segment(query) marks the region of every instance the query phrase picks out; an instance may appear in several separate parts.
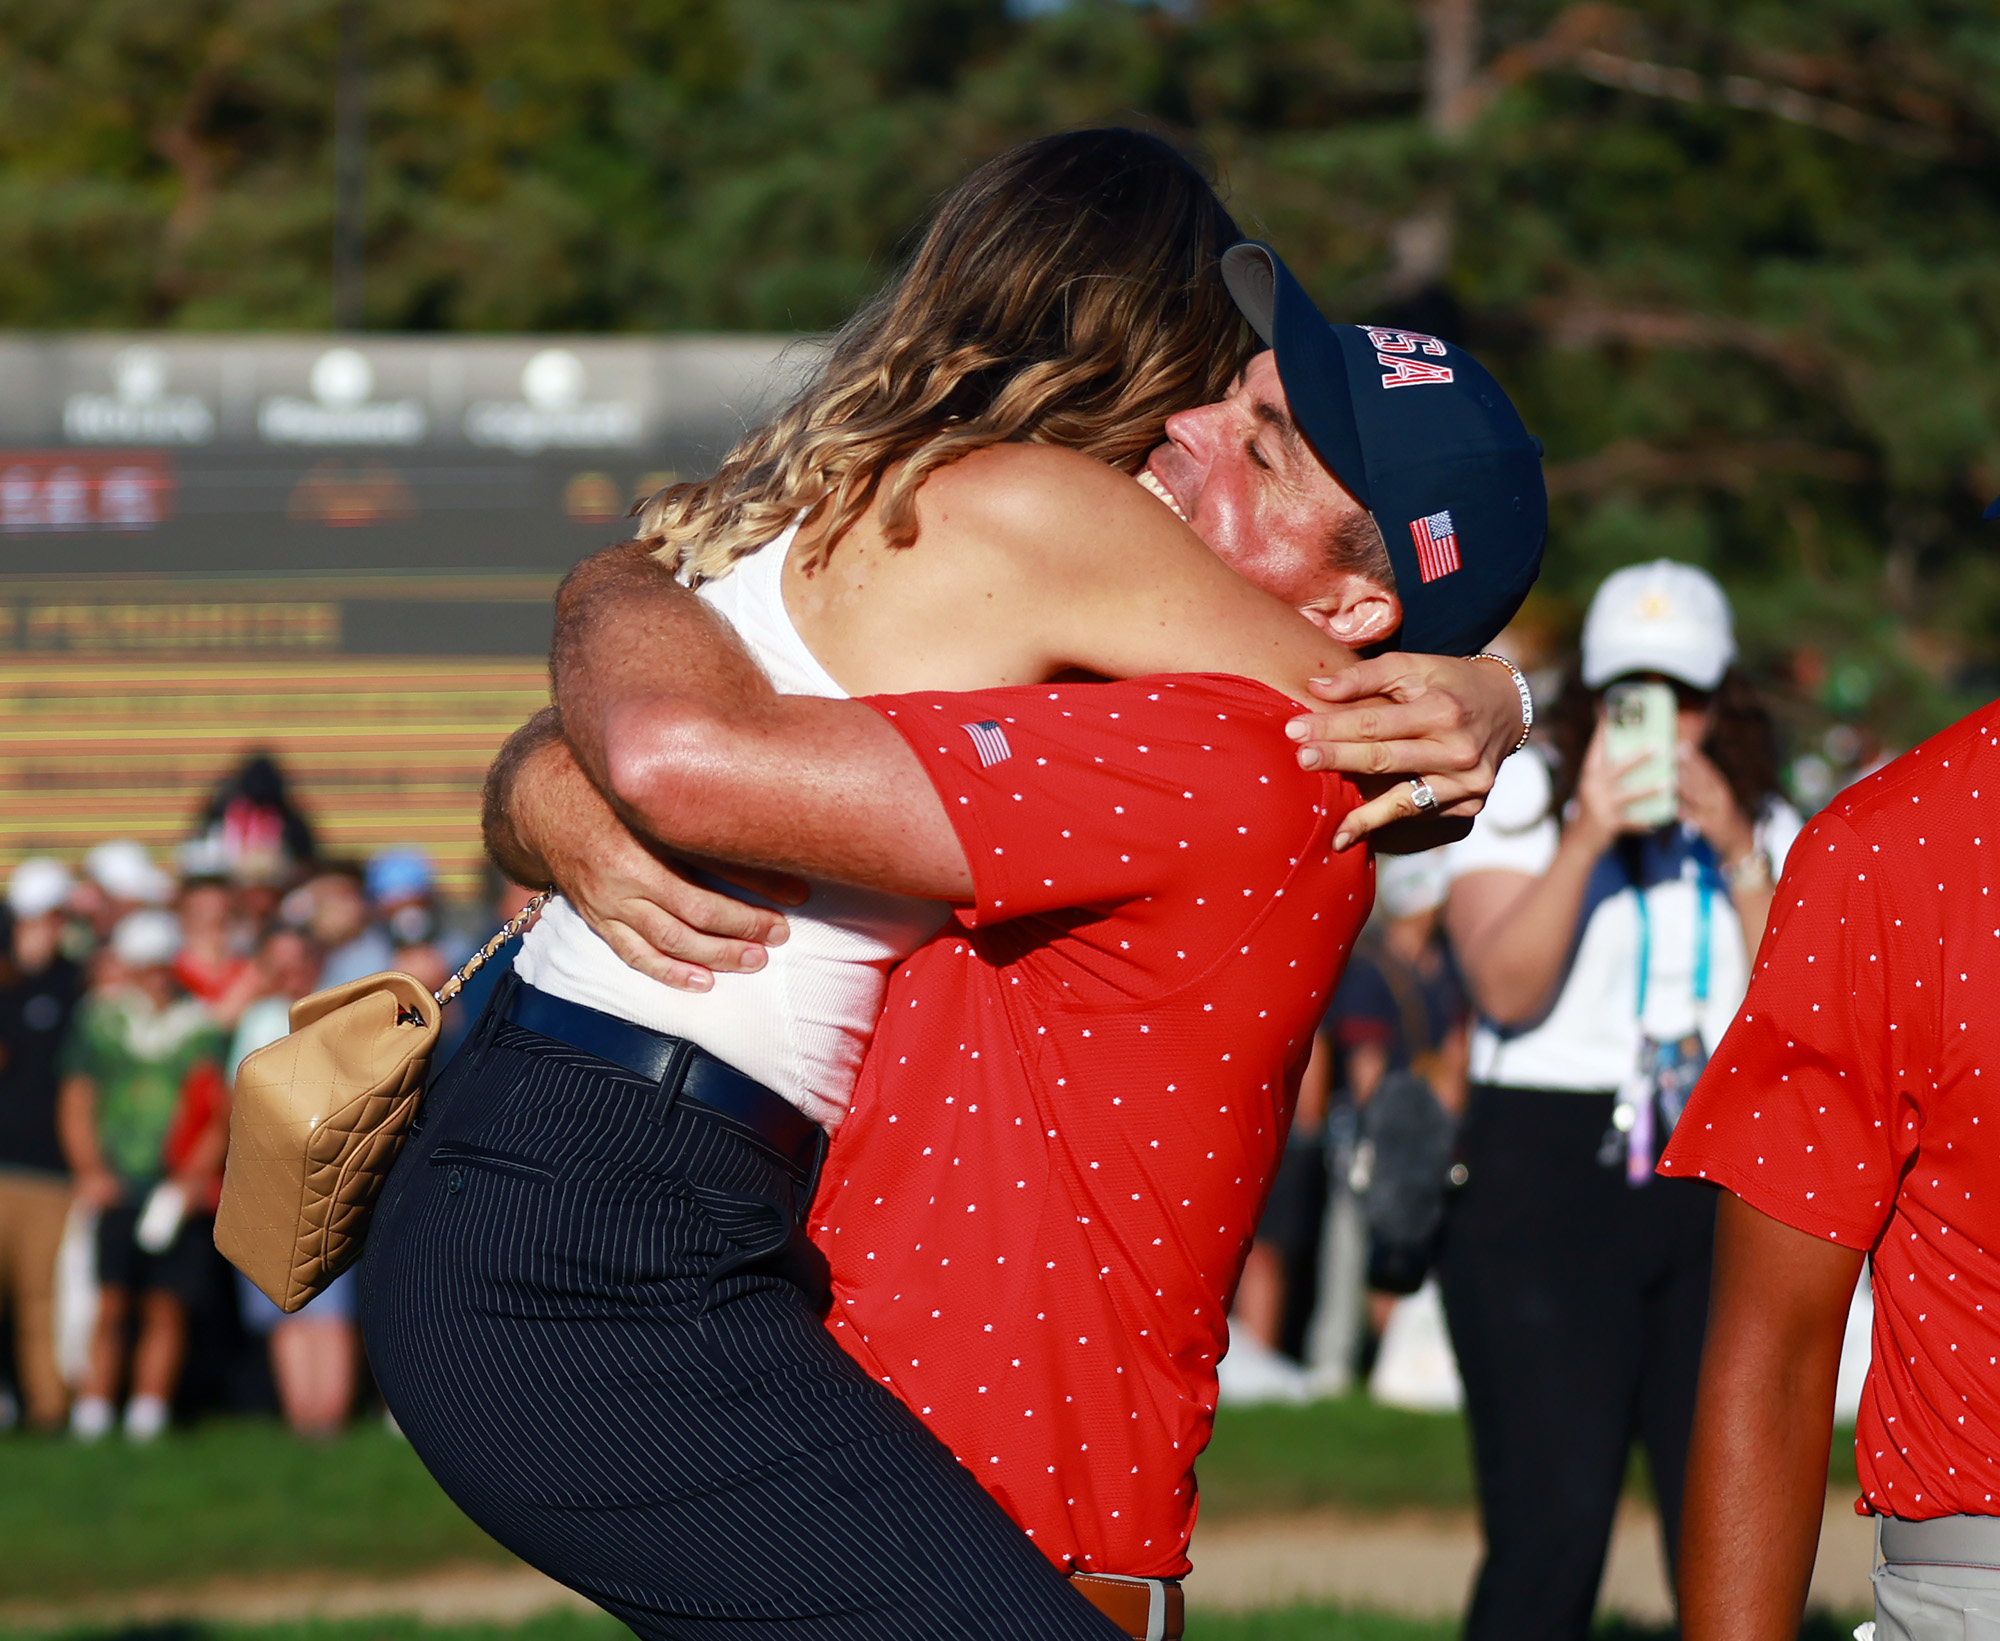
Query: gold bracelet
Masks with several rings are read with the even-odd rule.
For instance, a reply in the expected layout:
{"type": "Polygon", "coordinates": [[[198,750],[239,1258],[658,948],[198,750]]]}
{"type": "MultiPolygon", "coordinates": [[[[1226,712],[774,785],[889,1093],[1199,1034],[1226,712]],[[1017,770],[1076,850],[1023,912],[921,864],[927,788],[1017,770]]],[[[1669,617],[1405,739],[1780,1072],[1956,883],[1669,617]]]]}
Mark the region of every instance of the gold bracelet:
{"type": "Polygon", "coordinates": [[[1509,757],[1528,743],[1534,726],[1535,710],[1531,689],[1521,669],[1505,657],[1492,652],[1480,652],[1469,659],[1498,663],[1508,671],[1518,692],[1521,704],[1522,726],[1520,735],[1513,747],[1509,749],[1509,757]]]}

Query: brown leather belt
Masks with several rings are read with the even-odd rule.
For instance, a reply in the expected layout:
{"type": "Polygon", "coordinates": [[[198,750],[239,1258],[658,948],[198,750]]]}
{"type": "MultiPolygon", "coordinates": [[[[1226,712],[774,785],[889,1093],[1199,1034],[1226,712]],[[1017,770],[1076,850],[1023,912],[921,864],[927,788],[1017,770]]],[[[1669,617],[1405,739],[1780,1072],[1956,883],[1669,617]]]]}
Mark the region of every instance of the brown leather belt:
{"type": "Polygon", "coordinates": [[[1072,1573],[1071,1580],[1081,1594],[1135,1641],[1179,1641],[1184,1634],[1185,1602],[1179,1579],[1141,1578],[1092,1573],[1072,1573]]]}

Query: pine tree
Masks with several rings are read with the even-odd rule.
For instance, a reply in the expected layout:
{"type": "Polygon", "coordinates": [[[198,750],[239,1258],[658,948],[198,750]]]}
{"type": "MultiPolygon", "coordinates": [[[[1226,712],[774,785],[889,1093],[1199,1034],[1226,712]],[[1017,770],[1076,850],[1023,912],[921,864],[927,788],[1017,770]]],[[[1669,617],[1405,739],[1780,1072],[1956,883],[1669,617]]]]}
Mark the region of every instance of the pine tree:
{"type": "MultiPolygon", "coordinates": [[[[1539,608],[1560,628],[1611,566],[1663,552],[1710,565],[1733,590],[1751,657],[1794,677],[1802,729],[1841,715],[1907,739],[2000,682],[2000,540],[1976,516],[2000,485],[2000,13],[1940,0],[1643,0],[1626,6],[1498,0],[1216,0],[1168,7],[1103,0],[1024,6],[991,0],[371,0],[365,320],[384,329],[814,329],[832,324],[880,280],[935,195],[980,159],[1021,138],[1076,122],[1148,122],[1211,155],[1238,220],[1276,243],[1332,316],[1386,319],[1455,336],[1488,357],[1545,443],[1556,513],[1539,608]]],[[[331,318],[333,0],[0,0],[0,322],[21,326],[318,327],[331,318]]]]}

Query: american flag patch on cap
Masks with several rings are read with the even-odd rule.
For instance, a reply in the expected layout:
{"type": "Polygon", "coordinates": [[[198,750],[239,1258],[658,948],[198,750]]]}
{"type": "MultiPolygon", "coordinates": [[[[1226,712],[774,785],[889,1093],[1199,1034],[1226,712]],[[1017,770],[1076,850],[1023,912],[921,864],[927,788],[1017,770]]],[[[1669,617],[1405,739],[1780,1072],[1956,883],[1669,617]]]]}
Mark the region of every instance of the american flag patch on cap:
{"type": "Polygon", "coordinates": [[[1012,757],[1012,751],[1001,725],[996,721],[989,720],[961,725],[971,738],[983,767],[989,767],[1012,757]]]}
{"type": "Polygon", "coordinates": [[[1421,582],[1427,583],[1459,570],[1461,566],[1453,519],[1449,510],[1444,510],[1411,522],[1410,527],[1417,554],[1421,582]]]}

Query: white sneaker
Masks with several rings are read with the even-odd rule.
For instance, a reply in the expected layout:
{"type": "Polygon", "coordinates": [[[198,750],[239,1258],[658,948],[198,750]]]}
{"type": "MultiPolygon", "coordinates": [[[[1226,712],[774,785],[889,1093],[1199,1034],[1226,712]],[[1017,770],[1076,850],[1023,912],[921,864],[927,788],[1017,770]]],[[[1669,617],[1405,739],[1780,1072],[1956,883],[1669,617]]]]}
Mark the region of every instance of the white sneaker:
{"type": "Polygon", "coordinates": [[[70,1434],[81,1442],[97,1442],[110,1433],[115,1418],[110,1402],[106,1398],[85,1396],[77,1398],[73,1405],[70,1423],[70,1434]]]}
{"type": "Polygon", "coordinates": [[[1313,1397],[1306,1372],[1289,1358],[1266,1346],[1254,1336],[1231,1321],[1229,1347],[1218,1367],[1218,1398],[1224,1405],[1245,1406],[1272,1403],[1299,1405],[1313,1397]]]}
{"type": "Polygon", "coordinates": [[[139,1444],[151,1443],[167,1430],[170,1410],[165,1399],[155,1396],[134,1396],[127,1405],[124,1421],[124,1434],[127,1440],[139,1444]]]}

